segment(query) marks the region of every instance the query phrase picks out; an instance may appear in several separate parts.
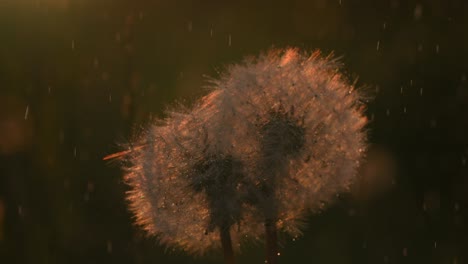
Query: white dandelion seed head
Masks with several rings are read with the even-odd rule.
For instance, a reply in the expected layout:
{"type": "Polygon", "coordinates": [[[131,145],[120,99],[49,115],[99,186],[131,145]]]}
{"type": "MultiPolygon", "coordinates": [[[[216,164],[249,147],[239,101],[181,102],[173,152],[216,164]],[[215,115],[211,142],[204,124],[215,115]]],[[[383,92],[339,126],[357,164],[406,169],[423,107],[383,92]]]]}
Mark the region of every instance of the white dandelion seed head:
{"type": "Polygon", "coordinates": [[[270,51],[258,57],[245,60],[242,64],[232,65],[220,79],[214,83],[219,92],[218,109],[223,109],[224,120],[231,120],[233,130],[231,142],[250,150],[248,157],[256,163],[257,171],[251,174],[252,181],[260,182],[258,189],[269,189],[270,191],[260,190],[258,205],[264,210],[264,214],[277,215],[278,227],[294,235],[300,234],[301,224],[306,210],[319,211],[338,194],[346,190],[356,175],[356,171],[366,148],[366,135],[363,129],[367,122],[360,99],[359,91],[355,89],[340,72],[340,62],[331,56],[323,56],[317,51],[311,54],[301,52],[297,49],[291,48],[270,51]]]}
{"type": "Polygon", "coordinates": [[[240,161],[214,140],[205,123],[210,114],[202,113],[207,110],[206,106],[212,98],[207,96],[200,101],[199,105],[187,112],[170,111],[164,122],[158,121],[143,132],[133,145],[146,145],[147,147],[133,150],[125,178],[131,189],[127,197],[131,210],[134,214],[136,223],[150,234],[156,236],[161,244],[171,247],[178,248],[195,255],[201,255],[210,250],[220,248],[219,229],[223,225],[230,229],[235,251],[240,249],[240,241],[247,236],[251,239],[259,239],[261,231],[261,224],[250,223],[253,209],[243,202],[242,181],[243,167],[240,161]]]}

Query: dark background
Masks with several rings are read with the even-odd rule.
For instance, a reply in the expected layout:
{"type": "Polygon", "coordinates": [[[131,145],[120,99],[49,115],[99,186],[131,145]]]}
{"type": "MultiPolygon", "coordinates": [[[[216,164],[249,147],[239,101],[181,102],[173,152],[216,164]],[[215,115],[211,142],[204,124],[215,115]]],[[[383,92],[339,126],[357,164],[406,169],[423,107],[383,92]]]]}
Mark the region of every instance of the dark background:
{"type": "MultiPolygon", "coordinates": [[[[126,188],[119,167],[102,161],[102,157],[119,150],[115,144],[129,139],[133,129],[146,122],[150,115],[162,116],[164,109],[179,100],[189,103],[205,93],[206,75],[214,77],[223,66],[272,47],[297,46],[307,50],[318,48],[342,56],[347,73],[376,98],[368,105],[370,149],[367,163],[351,193],[319,215],[312,216],[303,237],[295,241],[284,240],[280,258],[281,263],[468,263],[468,164],[468,2],[461,0],[417,1],[387,0],[232,1],[106,0],[2,0],[0,4],[0,263],[221,263],[219,252],[195,259],[182,253],[168,252],[133,226],[124,198],[126,188]]],[[[263,249],[261,245],[249,246],[239,257],[239,263],[263,263],[263,249]]]]}

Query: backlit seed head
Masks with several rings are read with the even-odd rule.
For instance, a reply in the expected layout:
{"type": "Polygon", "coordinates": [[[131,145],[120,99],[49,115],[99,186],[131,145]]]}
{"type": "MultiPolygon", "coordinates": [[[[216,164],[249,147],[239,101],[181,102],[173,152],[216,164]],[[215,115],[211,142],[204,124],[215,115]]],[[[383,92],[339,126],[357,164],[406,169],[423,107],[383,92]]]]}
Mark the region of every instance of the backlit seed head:
{"type": "Polygon", "coordinates": [[[171,111],[165,121],[157,120],[134,141],[132,145],[147,146],[143,148],[134,148],[128,162],[125,179],[131,189],[127,197],[136,219],[136,223],[141,226],[150,234],[156,236],[163,245],[180,249],[198,255],[221,247],[219,233],[221,228],[230,229],[235,251],[240,249],[240,241],[248,235],[249,239],[258,239],[261,232],[261,224],[251,220],[253,208],[245,202],[245,168],[240,159],[233,155],[228,148],[219,148],[224,144],[218,144],[211,134],[215,132],[208,130],[205,117],[210,115],[203,112],[210,110],[210,100],[216,97],[206,96],[191,111],[171,111]]]}
{"type": "Polygon", "coordinates": [[[356,175],[356,170],[363,157],[366,146],[366,135],[364,130],[367,120],[363,113],[362,96],[347,80],[340,72],[340,62],[331,56],[322,56],[319,51],[309,54],[291,48],[282,50],[273,50],[254,58],[250,58],[239,64],[231,66],[219,80],[213,82],[215,87],[221,92],[218,109],[224,109],[223,115],[234,124],[233,138],[237,145],[243,145],[241,139],[248,144],[249,151],[247,156],[252,160],[250,178],[254,185],[251,189],[256,205],[266,217],[276,216],[280,228],[294,235],[300,233],[302,220],[307,210],[318,211],[333,200],[337,194],[346,190],[356,175]]]}

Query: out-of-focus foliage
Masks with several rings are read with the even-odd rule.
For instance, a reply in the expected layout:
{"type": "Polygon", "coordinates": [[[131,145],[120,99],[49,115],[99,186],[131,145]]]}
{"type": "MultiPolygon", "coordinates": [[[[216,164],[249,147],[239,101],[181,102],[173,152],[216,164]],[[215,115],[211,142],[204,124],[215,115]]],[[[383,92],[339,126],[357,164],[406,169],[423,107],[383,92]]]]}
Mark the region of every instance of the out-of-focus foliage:
{"type": "MultiPolygon", "coordinates": [[[[124,199],[125,187],[120,170],[101,161],[102,157],[117,150],[114,143],[127,140],[134,128],[145,123],[150,115],[160,116],[165,107],[180,99],[190,102],[204,93],[205,75],[216,75],[217,69],[271,47],[296,46],[311,50],[317,48],[341,55],[351,78],[359,77],[357,85],[367,84],[375,99],[368,108],[370,140],[375,146],[354,193],[334,207],[311,219],[305,236],[284,248],[279,259],[284,263],[462,263],[468,259],[467,249],[468,172],[466,163],[468,156],[468,4],[463,0],[444,1],[440,0],[416,1],[391,0],[233,1],[5,0],[0,5],[0,262],[11,263],[193,263],[191,258],[179,253],[167,253],[134,227],[124,199]]],[[[259,263],[264,253],[259,246],[250,246],[238,260],[243,263],[259,263]]],[[[194,262],[219,262],[219,256],[209,256],[194,262]]]]}

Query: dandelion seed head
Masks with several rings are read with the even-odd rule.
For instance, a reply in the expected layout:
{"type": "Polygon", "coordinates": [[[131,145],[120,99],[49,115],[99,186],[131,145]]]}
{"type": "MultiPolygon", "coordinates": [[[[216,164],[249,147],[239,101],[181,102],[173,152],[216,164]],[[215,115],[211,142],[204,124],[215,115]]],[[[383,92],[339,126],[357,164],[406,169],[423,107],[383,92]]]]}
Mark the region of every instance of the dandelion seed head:
{"type": "Polygon", "coordinates": [[[229,228],[235,250],[239,250],[240,241],[245,238],[256,241],[263,236],[265,219],[274,219],[279,230],[296,237],[302,234],[308,212],[321,210],[335,199],[337,194],[347,190],[355,175],[366,149],[366,136],[363,129],[367,122],[361,102],[362,96],[340,72],[341,63],[332,56],[324,56],[318,51],[308,54],[293,48],[269,51],[255,58],[248,58],[242,63],[230,66],[220,78],[212,81],[212,91],[189,108],[178,107],[167,112],[167,119],[156,120],[133,141],[132,145],[145,147],[131,149],[125,178],[130,188],[127,197],[136,222],[151,235],[155,235],[164,246],[180,248],[194,254],[200,254],[221,247],[219,236],[221,228],[229,228]]]}
{"type": "Polygon", "coordinates": [[[331,55],[325,57],[318,51],[309,54],[293,48],[268,51],[256,58],[249,58],[240,64],[232,65],[215,84],[221,95],[219,109],[232,108],[233,112],[226,118],[236,125],[233,134],[234,142],[242,146],[240,139],[245,140],[250,147],[249,158],[256,161],[255,172],[250,174],[252,182],[256,182],[257,204],[265,214],[277,215],[277,224],[279,228],[293,235],[299,235],[306,211],[317,211],[333,201],[337,193],[346,191],[354,178],[366,148],[366,136],[363,130],[367,120],[363,113],[362,96],[341,72],[341,63],[331,55]]]}
{"type": "Polygon", "coordinates": [[[202,113],[202,109],[208,109],[210,97],[206,97],[195,107],[200,109],[173,110],[168,112],[168,117],[164,120],[156,120],[150,127],[143,131],[133,143],[135,145],[147,145],[147,147],[132,150],[125,178],[131,189],[127,196],[130,208],[134,215],[136,224],[142,227],[150,235],[156,236],[161,244],[173,248],[178,248],[195,255],[201,255],[211,250],[220,248],[219,234],[220,228],[226,227],[232,230],[233,245],[240,245],[239,240],[248,234],[250,239],[258,239],[262,229],[260,223],[249,224],[252,208],[242,203],[243,166],[239,160],[218,147],[215,141],[210,142],[211,136],[205,125],[204,118],[211,115],[202,113]]]}

